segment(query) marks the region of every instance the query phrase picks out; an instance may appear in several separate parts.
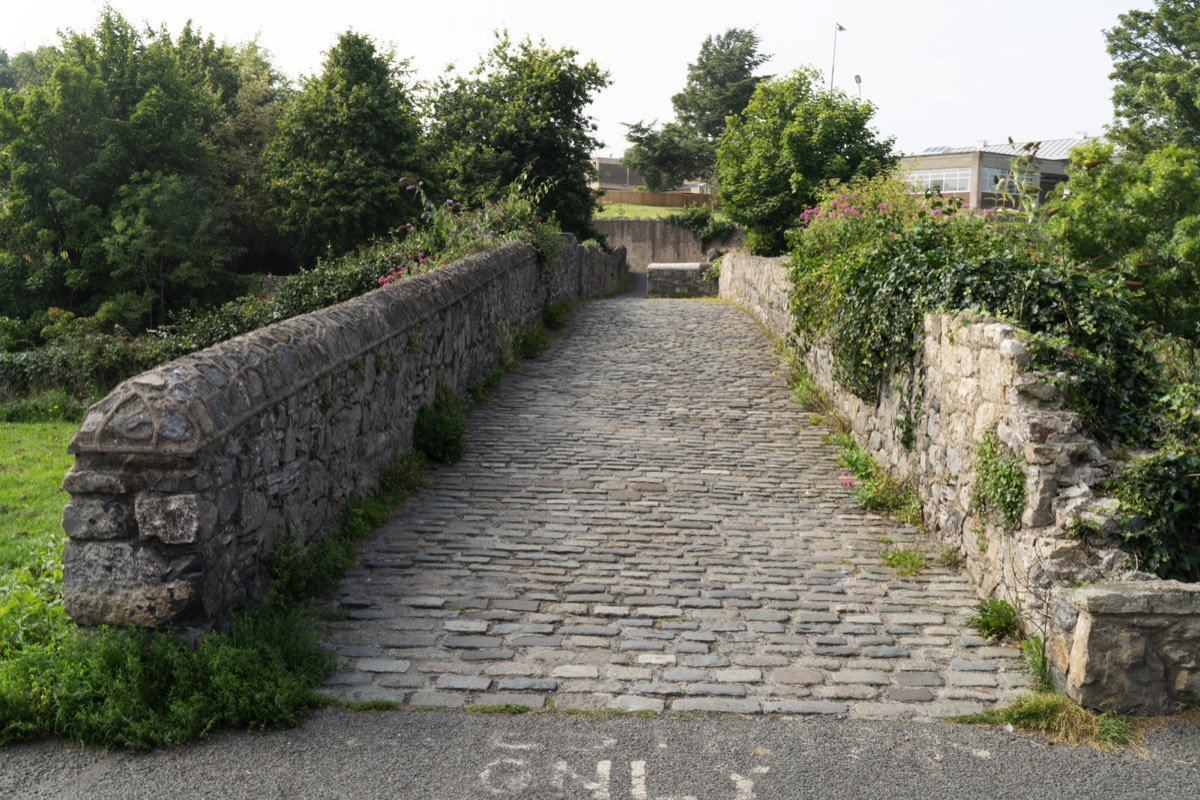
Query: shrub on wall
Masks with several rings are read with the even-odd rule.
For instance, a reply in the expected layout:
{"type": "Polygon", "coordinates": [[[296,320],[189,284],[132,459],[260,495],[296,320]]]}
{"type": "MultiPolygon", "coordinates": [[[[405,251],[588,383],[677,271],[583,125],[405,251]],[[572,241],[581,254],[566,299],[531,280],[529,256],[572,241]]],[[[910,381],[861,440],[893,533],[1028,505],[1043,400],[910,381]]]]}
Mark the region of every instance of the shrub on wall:
{"type": "Polygon", "coordinates": [[[1012,220],[1001,222],[988,213],[970,213],[937,196],[900,198],[906,192],[896,177],[856,181],[827,191],[824,201],[802,217],[801,227],[790,235],[794,247],[788,263],[794,287],[792,302],[799,334],[807,342],[828,334],[835,359],[833,376],[864,401],[873,402],[882,380],[911,366],[919,355],[917,335],[926,312],[979,312],[1004,318],[1035,335],[1031,348],[1037,368],[1069,371],[1078,381],[1063,387],[1087,426],[1104,440],[1144,441],[1154,425],[1144,410],[1153,404],[1161,383],[1158,369],[1121,297],[1100,281],[1062,261],[1039,228],[1012,220]]]}

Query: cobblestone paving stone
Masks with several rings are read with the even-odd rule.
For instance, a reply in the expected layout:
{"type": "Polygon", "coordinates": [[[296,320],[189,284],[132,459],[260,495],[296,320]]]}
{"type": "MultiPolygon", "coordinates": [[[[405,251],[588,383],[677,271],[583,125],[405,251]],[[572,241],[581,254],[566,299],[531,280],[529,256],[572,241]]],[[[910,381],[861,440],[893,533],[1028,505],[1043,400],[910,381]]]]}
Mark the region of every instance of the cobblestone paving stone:
{"type": "Polygon", "coordinates": [[[345,700],[388,700],[415,708],[511,704],[558,708],[831,715],[865,718],[926,719],[971,712],[1015,698],[1030,681],[1015,648],[990,646],[965,625],[977,599],[967,576],[934,563],[915,577],[900,578],[880,561],[881,538],[938,551],[921,533],[858,509],[840,480],[834,450],[791,397],[780,367],[759,327],[739,308],[713,301],[648,300],[629,296],[583,304],[560,339],[540,358],[526,362],[469,418],[467,454],[458,464],[440,469],[361,549],[358,563],[341,588],[325,635],[344,663],[322,690],[345,700]]]}

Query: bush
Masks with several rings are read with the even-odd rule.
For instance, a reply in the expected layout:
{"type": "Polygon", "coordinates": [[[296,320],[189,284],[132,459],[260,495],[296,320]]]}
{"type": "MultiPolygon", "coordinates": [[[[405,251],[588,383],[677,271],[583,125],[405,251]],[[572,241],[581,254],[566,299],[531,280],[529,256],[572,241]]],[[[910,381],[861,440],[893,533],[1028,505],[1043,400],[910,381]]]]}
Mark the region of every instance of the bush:
{"type": "Polygon", "coordinates": [[[819,206],[806,214],[803,228],[790,236],[794,247],[789,263],[794,290],[792,305],[801,339],[811,343],[827,333],[834,357],[834,378],[864,401],[874,402],[882,380],[918,365],[917,339],[925,313],[971,311],[999,316],[1034,334],[1030,348],[1035,368],[1067,371],[1078,380],[1062,389],[1089,429],[1105,440],[1145,441],[1153,429],[1153,418],[1144,411],[1154,403],[1161,386],[1160,372],[1123,300],[1108,284],[1060,260],[1040,229],[1011,219],[1001,224],[987,214],[965,213],[933,194],[919,201],[896,199],[903,189],[895,177],[858,182],[831,190],[819,206]]]}
{"type": "Polygon", "coordinates": [[[1025,487],[1025,477],[1019,458],[999,442],[995,432],[989,431],[982,438],[975,452],[975,478],[971,491],[971,510],[981,513],[997,512],[1006,529],[1011,531],[1019,527],[1027,499],[1025,487]]]}
{"type": "Polygon", "coordinates": [[[968,619],[968,624],[975,628],[984,638],[997,640],[1018,638],[1020,622],[1016,609],[1007,601],[997,598],[985,598],[978,603],[976,613],[968,619]]]}
{"type": "Polygon", "coordinates": [[[687,229],[699,238],[702,251],[707,251],[710,244],[716,241],[726,241],[733,237],[738,229],[736,225],[728,220],[718,219],[711,208],[706,206],[693,206],[674,213],[665,218],[669,223],[687,229]]]}
{"type": "Polygon", "coordinates": [[[413,446],[433,463],[451,464],[459,460],[465,452],[466,404],[451,388],[438,388],[433,404],[420,407],[417,415],[413,435],[413,446]]]}

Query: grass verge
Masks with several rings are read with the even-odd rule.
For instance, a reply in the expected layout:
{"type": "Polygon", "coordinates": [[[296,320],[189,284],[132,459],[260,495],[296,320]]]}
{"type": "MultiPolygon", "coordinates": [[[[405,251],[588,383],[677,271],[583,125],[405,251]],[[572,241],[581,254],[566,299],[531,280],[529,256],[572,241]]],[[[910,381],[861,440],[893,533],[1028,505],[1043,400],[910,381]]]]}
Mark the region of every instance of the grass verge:
{"type": "Polygon", "coordinates": [[[35,552],[53,547],[61,535],[61,512],[68,496],[61,488],[61,482],[72,461],[66,450],[76,428],[77,423],[60,421],[32,423],[0,423],[0,574],[35,561],[35,552]]]}
{"type": "Polygon", "coordinates": [[[1137,726],[1130,717],[1112,713],[1100,713],[1083,708],[1062,694],[1033,692],[1023,696],[1008,706],[953,718],[952,721],[971,724],[1005,725],[1073,745],[1087,745],[1097,749],[1110,749],[1136,744],[1140,738],[1137,726]]]}

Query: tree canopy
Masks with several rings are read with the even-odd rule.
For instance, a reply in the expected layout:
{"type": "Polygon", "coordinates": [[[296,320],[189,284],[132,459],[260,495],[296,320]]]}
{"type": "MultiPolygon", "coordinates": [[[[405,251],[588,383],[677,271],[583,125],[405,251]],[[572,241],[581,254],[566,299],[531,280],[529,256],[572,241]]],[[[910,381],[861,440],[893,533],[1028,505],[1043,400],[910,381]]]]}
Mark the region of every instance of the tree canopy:
{"type": "Polygon", "coordinates": [[[1200,5],[1194,0],[1159,0],[1153,10],[1133,10],[1121,16],[1121,23],[1106,33],[1113,64],[1115,122],[1108,132],[1114,144],[1089,143],[1073,151],[1067,181],[1053,207],[1052,224],[1071,258],[1087,262],[1092,270],[1111,277],[1115,291],[1128,298],[1141,318],[1170,333],[1191,337],[1200,336],[1200,309],[1194,300],[1200,290],[1200,61],[1200,5]]]}
{"type": "Polygon", "coordinates": [[[202,300],[218,299],[238,288],[229,271],[236,249],[230,236],[228,215],[218,210],[221,161],[211,137],[222,116],[219,88],[189,53],[200,37],[189,28],[177,43],[164,29],[136,29],[109,7],[91,33],[65,32],[58,48],[45,49],[13,59],[16,88],[0,91],[0,184],[5,200],[0,209],[0,315],[39,321],[52,305],[77,313],[103,313],[109,320],[134,328],[163,321],[169,311],[202,300]],[[168,217],[181,246],[164,248],[155,225],[168,217]]]}
{"type": "Polygon", "coordinates": [[[768,78],[753,73],[771,57],[758,52],[759,40],[757,33],[750,29],[732,28],[715,37],[709,35],[703,43],[696,61],[688,65],[688,76],[684,89],[671,98],[677,118],[655,131],[653,122],[627,124],[630,146],[622,161],[641,172],[650,191],[660,191],[675,188],[688,180],[700,177],[713,178],[717,141],[725,129],[727,118],[741,113],[746,107],[757,85],[768,78]]]}
{"type": "Polygon", "coordinates": [[[404,84],[404,62],[397,62],[392,51],[381,51],[369,36],[346,31],[328,52],[322,73],[305,81],[299,92],[286,104],[266,157],[266,179],[271,199],[283,232],[293,238],[306,261],[329,249],[341,254],[400,223],[403,209],[416,207],[399,180],[421,170],[418,154],[420,126],[409,88],[404,84]]]}
{"type": "Polygon", "coordinates": [[[1106,32],[1109,53],[1113,58],[1114,70],[1110,77],[1115,81],[1113,100],[1117,120],[1111,131],[1113,138],[1128,151],[1144,152],[1169,143],[1192,147],[1200,146],[1200,5],[1196,0],[1159,0],[1153,10],[1132,10],[1120,16],[1120,24],[1106,32]]]}
{"type": "Polygon", "coordinates": [[[748,231],[747,244],[757,253],[771,255],[784,251],[784,230],[795,226],[802,211],[816,204],[821,183],[877,174],[893,168],[899,160],[893,150],[894,138],[881,138],[869,126],[876,109],[871,103],[850,97],[841,91],[825,91],[819,71],[804,67],[786,76],[760,83],[742,115],[730,118],[716,149],[719,193],[729,217],[748,231]]]}
{"type": "Polygon", "coordinates": [[[585,112],[596,94],[609,84],[608,74],[592,61],[580,62],[577,51],[569,48],[552,49],[543,41],[535,44],[528,39],[514,43],[505,32],[497,34],[497,42],[468,76],[445,77],[434,88],[426,114],[429,122],[428,149],[437,163],[438,186],[455,199],[475,203],[500,196],[505,188],[526,173],[549,184],[539,205],[546,213],[554,213],[563,229],[585,238],[591,235],[596,194],[589,184],[595,173],[590,154],[603,145],[593,135],[597,125],[585,112]]]}

